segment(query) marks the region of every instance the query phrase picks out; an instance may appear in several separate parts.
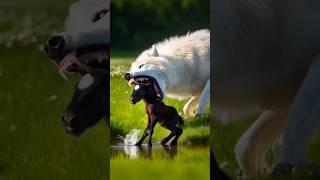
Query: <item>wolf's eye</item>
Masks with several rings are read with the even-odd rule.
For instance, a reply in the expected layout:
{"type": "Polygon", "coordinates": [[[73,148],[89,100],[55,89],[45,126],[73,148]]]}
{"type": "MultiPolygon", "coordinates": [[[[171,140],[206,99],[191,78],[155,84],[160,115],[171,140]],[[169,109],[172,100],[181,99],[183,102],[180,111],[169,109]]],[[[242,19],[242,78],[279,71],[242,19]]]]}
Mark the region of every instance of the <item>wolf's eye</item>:
{"type": "Polygon", "coordinates": [[[144,65],[145,64],[141,64],[140,66],[139,64],[139,69],[141,69],[144,65]]]}
{"type": "Polygon", "coordinates": [[[99,12],[98,12],[95,16],[93,20],[93,22],[95,22],[103,18],[109,11],[110,10],[103,10],[99,12]]]}

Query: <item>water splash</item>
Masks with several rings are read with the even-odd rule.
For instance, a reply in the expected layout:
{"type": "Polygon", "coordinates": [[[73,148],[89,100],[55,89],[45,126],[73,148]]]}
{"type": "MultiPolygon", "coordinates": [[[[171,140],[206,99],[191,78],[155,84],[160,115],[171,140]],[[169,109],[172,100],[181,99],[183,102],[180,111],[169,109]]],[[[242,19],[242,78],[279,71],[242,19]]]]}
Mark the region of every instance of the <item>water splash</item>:
{"type": "Polygon", "coordinates": [[[135,145],[138,139],[138,137],[137,137],[140,131],[140,129],[132,129],[129,134],[127,134],[125,139],[124,140],[124,144],[127,145],[135,145]]]}

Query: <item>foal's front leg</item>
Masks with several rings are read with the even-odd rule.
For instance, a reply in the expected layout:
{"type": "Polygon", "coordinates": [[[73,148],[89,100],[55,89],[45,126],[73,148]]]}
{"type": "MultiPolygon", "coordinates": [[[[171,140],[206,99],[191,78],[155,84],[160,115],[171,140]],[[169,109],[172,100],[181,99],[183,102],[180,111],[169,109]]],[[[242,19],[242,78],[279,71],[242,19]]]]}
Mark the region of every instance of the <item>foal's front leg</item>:
{"type": "Polygon", "coordinates": [[[158,118],[157,117],[153,117],[151,120],[151,124],[150,122],[149,127],[147,131],[149,136],[148,142],[148,146],[151,147],[152,145],[152,138],[153,130],[155,126],[158,121],[158,118]]]}
{"type": "Polygon", "coordinates": [[[144,132],[142,137],[140,139],[135,145],[136,146],[141,146],[144,140],[147,136],[147,134],[148,136],[147,131],[149,127],[149,125],[148,125],[144,132]]]}
{"type": "Polygon", "coordinates": [[[142,136],[139,141],[134,145],[136,146],[141,146],[144,140],[148,135],[148,130],[151,124],[151,119],[149,115],[146,117],[148,118],[147,121],[147,126],[142,136]]]}

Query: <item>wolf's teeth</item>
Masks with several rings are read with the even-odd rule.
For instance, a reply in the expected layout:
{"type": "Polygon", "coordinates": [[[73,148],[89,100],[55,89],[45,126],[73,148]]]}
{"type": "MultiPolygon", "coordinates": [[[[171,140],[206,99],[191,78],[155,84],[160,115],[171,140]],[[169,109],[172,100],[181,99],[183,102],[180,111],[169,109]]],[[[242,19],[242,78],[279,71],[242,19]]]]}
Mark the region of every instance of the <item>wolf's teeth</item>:
{"type": "Polygon", "coordinates": [[[68,79],[65,74],[65,70],[61,68],[59,68],[59,73],[61,77],[67,81],[68,81],[68,79]]]}
{"type": "Polygon", "coordinates": [[[135,81],[132,77],[128,82],[128,84],[131,88],[132,86],[133,85],[135,84],[135,81]]]}

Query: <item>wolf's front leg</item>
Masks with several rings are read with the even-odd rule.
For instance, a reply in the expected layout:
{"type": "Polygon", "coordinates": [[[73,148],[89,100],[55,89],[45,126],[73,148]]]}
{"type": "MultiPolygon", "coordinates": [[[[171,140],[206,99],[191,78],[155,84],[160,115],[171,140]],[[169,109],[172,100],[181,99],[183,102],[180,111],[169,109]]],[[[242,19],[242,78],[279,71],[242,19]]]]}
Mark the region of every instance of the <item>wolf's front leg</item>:
{"type": "Polygon", "coordinates": [[[314,57],[307,74],[303,82],[301,87],[296,96],[290,108],[287,119],[287,123],[285,129],[283,144],[280,154],[276,163],[273,167],[273,174],[276,175],[290,172],[292,168],[302,164],[305,160],[306,146],[306,140],[311,134],[314,128],[318,124],[320,117],[320,54],[319,56],[314,57]]]}
{"type": "Polygon", "coordinates": [[[204,113],[206,105],[207,105],[210,98],[210,79],[208,79],[204,88],[200,96],[198,109],[196,115],[200,115],[204,113]]]}
{"type": "Polygon", "coordinates": [[[276,138],[280,137],[284,127],[287,111],[283,110],[284,111],[273,112],[275,111],[267,111],[262,114],[250,127],[241,137],[238,141],[235,148],[236,158],[241,170],[243,170],[243,177],[254,176],[258,174],[265,175],[269,173],[269,168],[266,162],[265,157],[268,149],[272,144],[276,138]]]}
{"type": "Polygon", "coordinates": [[[189,101],[184,105],[183,110],[184,114],[188,117],[190,117],[194,115],[193,112],[194,109],[199,102],[199,97],[195,96],[191,97],[189,101]]]}

